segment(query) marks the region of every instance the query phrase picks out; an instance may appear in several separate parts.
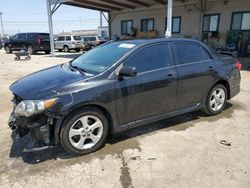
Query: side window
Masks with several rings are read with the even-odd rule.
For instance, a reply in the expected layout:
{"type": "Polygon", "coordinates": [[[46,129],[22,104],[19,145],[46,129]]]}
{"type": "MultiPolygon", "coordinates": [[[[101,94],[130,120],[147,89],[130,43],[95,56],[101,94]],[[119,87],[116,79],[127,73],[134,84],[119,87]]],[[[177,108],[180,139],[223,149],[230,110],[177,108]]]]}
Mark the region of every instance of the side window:
{"type": "Polygon", "coordinates": [[[66,41],[71,41],[71,36],[66,36],[66,41]]]}
{"type": "Polygon", "coordinates": [[[18,39],[19,38],[19,34],[17,34],[12,38],[14,39],[18,39]]]}
{"type": "Polygon", "coordinates": [[[212,58],[208,51],[202,47],[201,47],[203,55],[203,57],[204,59],[202,60],[212,60],[212,58]]]}
{"type": "Polygon", "coordinates": [[[30,33],[28,33],[27,36],[28,39],[34,39],[36,36],[36,34],[30,33]]]}
{"type": "Polygon", "coordinates": [[[19,40],[23,40],[26,39],[26,34],[19,34],[17,39],[19,40]]]}
{"type": "Polygon", "coordinates": [[[65,37],[63,36],[59,36],[58,39],[58,41],[64,41],[65,37]]]}
{"type": "Polygon", "coordinates": [[[180,64],[184,64],[189,63],[198,62],[203,60],[203,55],[200,46],[196,44],[192,43],[174,43],[175,57],[176,55],[177,63],[180,64]]]}
{"type": "Polygon", "coordinates": [[[164,43],[166,44],[159,44],[146,47],[141,49],[134,54],[125,62],[124,66],[132,66],[136,68],[138,72],[139,73],[147,71],[149,71],[157,69],[164,68],[171,65],[170,54],[168,46],[168,44],[164,43]]]}

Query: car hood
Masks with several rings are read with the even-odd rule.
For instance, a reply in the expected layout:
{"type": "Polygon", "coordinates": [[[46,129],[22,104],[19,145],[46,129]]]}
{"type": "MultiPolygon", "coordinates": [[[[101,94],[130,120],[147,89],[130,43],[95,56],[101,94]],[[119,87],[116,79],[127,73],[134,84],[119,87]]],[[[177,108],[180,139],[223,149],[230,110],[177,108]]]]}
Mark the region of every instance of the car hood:
{"type": "Polygon", "coordinates": [[[13,83],[10,87],[10,89],[14,94],[19,96],[20,97],[25,100],[30,99],[41,99],[45,97],[53,94],[57,92],[57,88],[68,85],[68,84],[83,80],[88,77],[71,71],[64,68],[62,68],[66,66],[59,65],[39,71],[22,78],[13,83]]]}

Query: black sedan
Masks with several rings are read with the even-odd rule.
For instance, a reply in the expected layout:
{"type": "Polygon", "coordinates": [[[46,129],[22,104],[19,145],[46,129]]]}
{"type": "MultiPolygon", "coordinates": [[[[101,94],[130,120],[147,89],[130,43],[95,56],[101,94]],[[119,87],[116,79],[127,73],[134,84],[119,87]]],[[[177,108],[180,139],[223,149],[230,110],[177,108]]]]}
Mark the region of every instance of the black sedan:
{"type": "Polygon", "coordinates": [[[29,75],[17,81],[9,87],[13,94],[14,109],[9,120],[9,127],[21,137],[31,132],[31,142],[24,151],[34,151],[50,147],[55,147],[61,144],[64,149],[71,153],[80,155],[92,152],[100,148],[105,142],[107,136],[132,128],[169,117],[197,110],[202,110],[209,115],[219,114],[223,109],[227,101],[240,92],[240,73],[241,65],[239,61],[228,56],[223,56],[215,53],[202,43],[194,40],[169,38],[163,39],[117,41],[106,43],[82,55],[71,62],[49,68],[29,75]]]}

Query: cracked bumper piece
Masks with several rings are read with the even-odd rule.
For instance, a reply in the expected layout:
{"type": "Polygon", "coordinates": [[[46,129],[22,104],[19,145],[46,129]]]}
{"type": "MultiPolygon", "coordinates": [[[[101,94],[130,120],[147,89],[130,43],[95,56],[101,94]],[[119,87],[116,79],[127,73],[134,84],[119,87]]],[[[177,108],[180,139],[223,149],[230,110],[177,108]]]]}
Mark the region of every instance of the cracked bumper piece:
{"type": "Polygon", "coordinates": [[[8,123],[9,126],[14,133],[14,138],[18,139],[30,133],[31,138],[29,142],[26,146],[23,151],[26,152],[32,152],[50,148],[54,147],[52,143],[51,132],[51,125],[48,124],[48,119],[49,118],[44,115],[40,115],[34,116],[28,118],[24,117],[15,117],[14,113],[11,113],[8,123]]]}

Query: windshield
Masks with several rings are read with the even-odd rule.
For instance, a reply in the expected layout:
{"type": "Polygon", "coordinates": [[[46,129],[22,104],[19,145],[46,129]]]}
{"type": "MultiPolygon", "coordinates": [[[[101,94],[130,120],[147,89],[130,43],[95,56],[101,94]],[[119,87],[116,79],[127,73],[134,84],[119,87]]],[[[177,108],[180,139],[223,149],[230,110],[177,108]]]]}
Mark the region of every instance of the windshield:
{"type": "Polygon", "coordinates": [[[127,53],[133,49],[136,45],[135,43],[129,42],[113,42],[105,45],[100,46],[89,51],[72,61],[72,66],[76,66],[87,72],[94,74],[96,74],[100,73],[104,71],[110,67],[118,60],[124,56],[127,53]]]}

